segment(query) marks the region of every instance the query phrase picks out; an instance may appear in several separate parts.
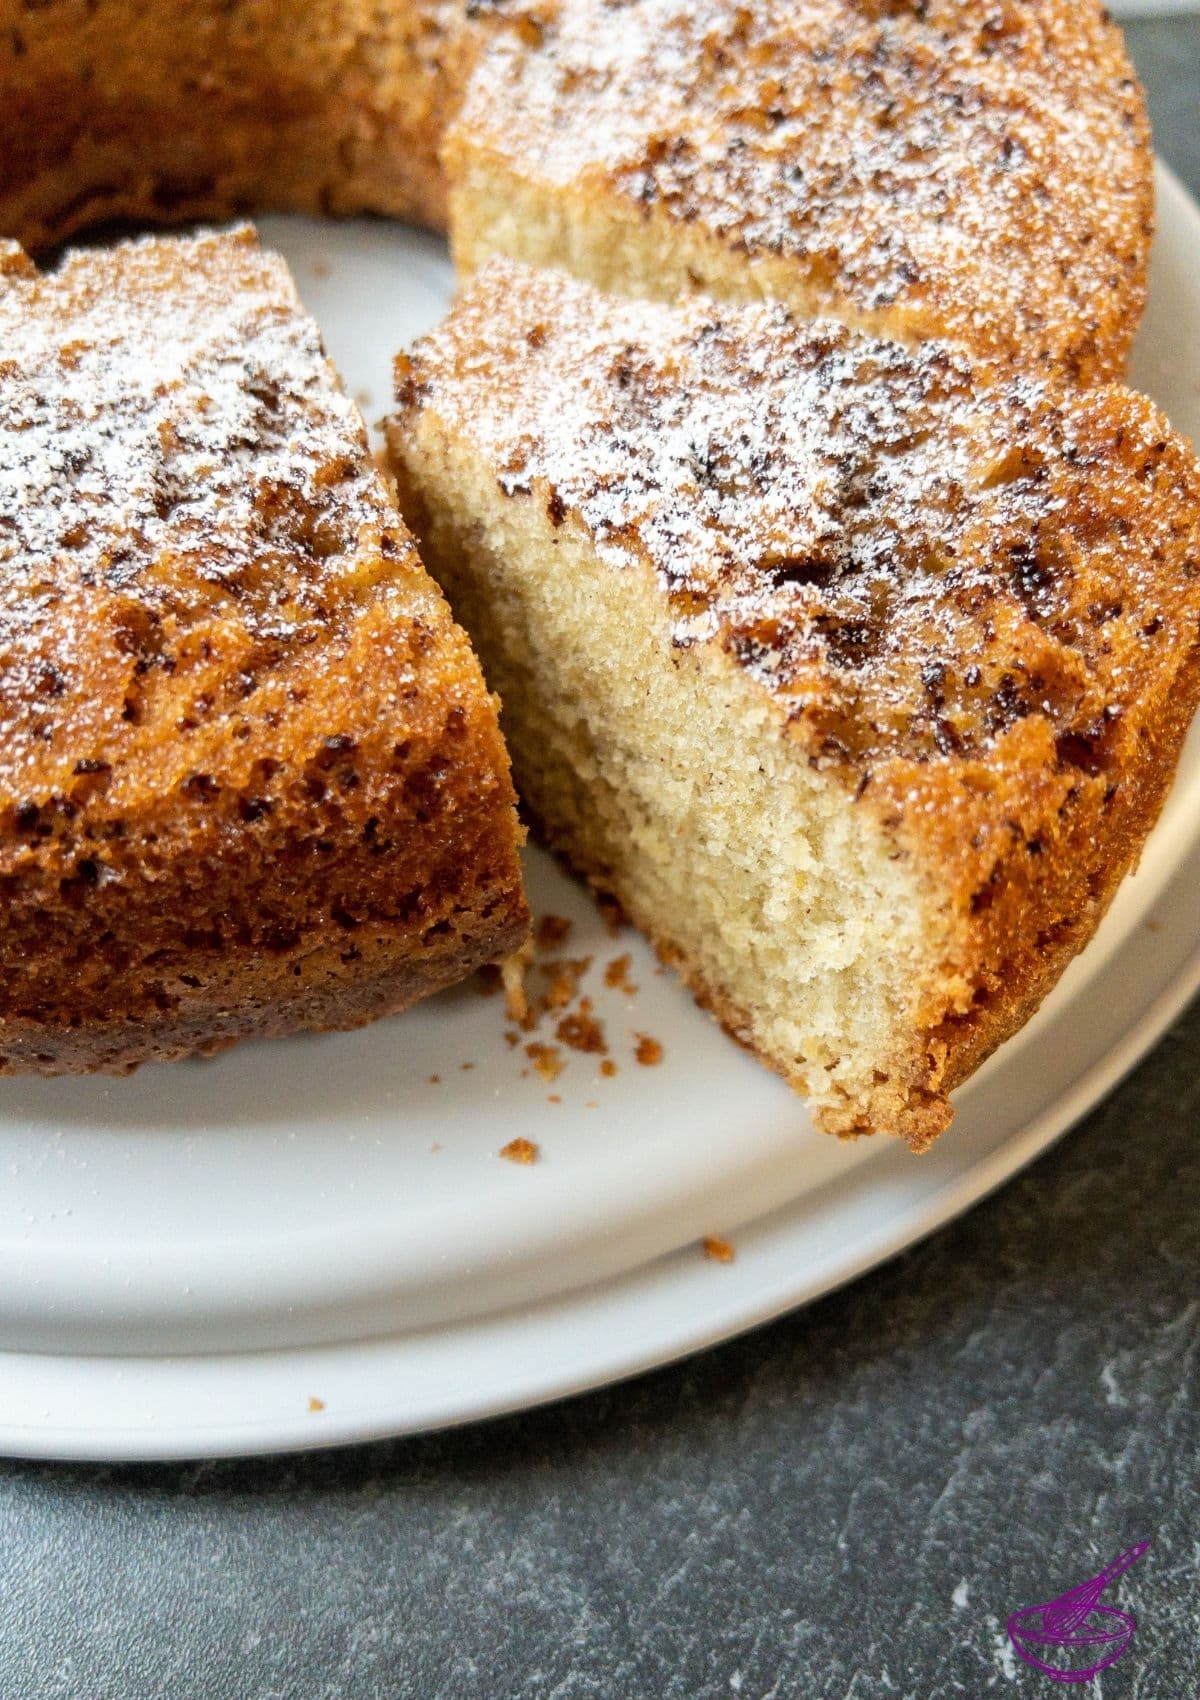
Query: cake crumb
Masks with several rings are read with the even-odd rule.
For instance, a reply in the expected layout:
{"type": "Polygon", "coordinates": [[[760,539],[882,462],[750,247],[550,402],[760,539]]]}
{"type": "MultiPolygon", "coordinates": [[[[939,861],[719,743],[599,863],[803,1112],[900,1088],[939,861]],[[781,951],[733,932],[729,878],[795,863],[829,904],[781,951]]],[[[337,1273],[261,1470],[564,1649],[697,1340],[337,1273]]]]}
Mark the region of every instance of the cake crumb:
{"type": "Polygon", "coordinates": [[[1144,924],[1147,931],[1153,934],[1160,934],[1164,925],[1161,921],[1154,919],[1147,919],[1144,924]]]}
{"type": "Polygon", "coordinates": [[[521,949],[507,957],[500,966],[499,972],[505,995],[506,1011],[509,1019],[520,1027],[530,1021],[530,1011],[525,986],[525,975],[532,958],[532,944],[527,940],[521,949]]]}
{"type": "Polygon", "coordinates": [[[563,1016],[556,1026],[556,1036],[560,1042],[575,1050],[587,1053],[603,1053],[606,1049],[603,1027],[590,1013],[590,1007],[563,1016]]]}
{"type": "Polygon", "coordinates": [[[610,1058],[605,1058],[600,1065],[600,1074],[606,1078],[612,1078],[616,1076],[618,1072],[618,1066],[615,1061],[610,1058]]]}
{"type": "Polygon", "coordinates": [[[523,1137],[517,1137],[506,1144],[498,1153],[501,1158],[520,1165],[530,1165],[537,1161],[540,1154],[540,1148],[536,1143],[523,1137]]]}
{"type": "Polygon", "coordinates": [[[567,918],[553,914],[547,914],[541,918],[537,928],[536,937],[538,946],[543,949],[553,949],[564,943],[571,930],[572,922],[567,918]]]}
{"type": "Polygon", "coordinates": [[[628,924],[627,916],[619,902],[613,896],[603,895],[597,899],[600,912],[610,936],[617,937],[628,924]]]}
{"type": "Polygon", "coordinates": [[[549,977],[550,984],[541,1002],[541,1008],[547,1010],[563,1009],[575,998],[579,982],[592,966],[591,956],[577,959],[555,960],[542,965],[543,972],[549,977]]]}
{"type": "Polygon", "coordinates": [[[428,1085],[435,1085],[440,1084],[440,1076],[437,1074],[431,1074],[428,1078],[428,1085]]]}
{"type": "Polygon", "coordinates": [[[509,1029],[505,1030],[504,1037],[506,1042],[510,1048],[516,1048],[520,1043],[520,1032],[509,1029]]]}
{"type": "Polygon", "coordinates": [[[475,1069],[476,1063],[468,1061],[461,1064],[461,1071],[466,1072],[475,1069]]]}
{"type": "Polygon", "coordinates": [[[307,1408],[308,1412],[313,1414],[318,1413],[326,1409],[325,1401],[315,1396],[310,1396],[307,1401],[307,1408]]]}
{"type": "Polygon", "coordinates": [[[536,1071],[543,1080],[551,1082],[559,1076],[565,1067],[558,1046],[535,1042],[526,1045],[525,1052],[533,1064],[536,1071]]]}
{"type": "Polygon", "coordinates": [[[310,268],[312,276],[318,279],[323,279],[329,277],[331,273],[331,265],[329,259],[322,257],[316,257],[311,262],[310,268]]]}
{"type": "Polygon", "coordinates": [[[628,952],[611,960],[606,967],[604,977],[605,984],[608,988],[618,990],[627,996],[637,995],[638,987],[629,978],[632,958],[628,952]]]}
{"type": "Polygon", "coordinates": [[[634,1036],[637,1041],[635,1053],[636,1061],[643,1066],[655,1066],[661,1063],[664,1057],[664,1050],[662,1044],[657,1040],[643,1033],[635,1033],[634,1036]]]}
{"type": "Polygon", "coordinates": [[[558,1094],[547,1094],[547,1102],[551,1104],[560,1105],[562,1102],[562,1097],[558,1094]]]}
{"type": "Polygon", "coordinates": [[[735,1248],[728,1240],[715,1236],[706,1236],[702,1242],[704,1255],[707,1259],[725,1264],[731,1263],[735,1258],[735,1248]]]}

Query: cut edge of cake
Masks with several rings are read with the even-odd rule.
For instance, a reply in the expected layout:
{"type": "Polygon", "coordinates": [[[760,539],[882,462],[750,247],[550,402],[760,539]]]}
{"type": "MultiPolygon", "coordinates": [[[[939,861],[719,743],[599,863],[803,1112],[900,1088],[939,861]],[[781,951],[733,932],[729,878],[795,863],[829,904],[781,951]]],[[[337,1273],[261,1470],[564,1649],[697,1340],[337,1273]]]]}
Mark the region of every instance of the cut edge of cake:
{"type": "Polygon", "coordinates": [[[804,1094],[826,1130],[847,1134],[887,1126],[923,1147],[949,1120],[938,1081],[906,1007],[912,987],[928,978],[930,930],[943,924],[935,901],[868,812],[851,810],[845,786],[810,769],[804,750],[789,744],[761,692],[722,651],[697,648],[662,666],[671,649],[671,627],[651,572],[634,566],[617,581],[581,541],[543,518],[550,490],[534,484],[531,503],[516,512],[503,494],[453,468],[456,453],[432,425],[395,452],[404,510],[421,535],[423,551],[477,645],[504,706],[503,723],[522,802],[543,841],[599,893],[611,896],[729,1034],[804,1094]],[[516,606],[509,594],[511,563],[516,558],[546,562],[537,596],[516,606]],[[570,643],[586,620],[614,634],[601,655],[570,643]],[[857,886],[875,901],[857,917],[848,917],[842,890],[851,869],[857,886]],[[805,978],[778,939],[803,932],[805,978]],[[856,1011],[837,987],[849,968],[860,979],[856,1011]],[[648,703],[647,664],[657,670],[653,704],[648,703]],[[447,515],[471,516],[462,531],[447,515]]]}
{"type": "MultiPolygon", "coordinates": [[[[519,789],[550,844],[597,887],[613,894],[727,1029],[808,1095],[819,1125],[842,1135],[889,1130],[922,1149],[949,1123],[948,1092],[1026,1020],[1093,932],[1158,814],[1200,691],[1200,468],[1150,403],[1121,389],[1064,393],[1021,378],[994,388],[947,349],[908,352],[831,326],[795,325],[781,309],[611,302],[568,278],[494,261],[468,289],[445,324],[398,362],[399,409],[388,430],[402,508],[498,689],[519,789]],[[782,562],[795,581],[777,608],[723,606],[686,567],[702,553],[671,485],[679,430],[700,423],[706,354],[722,337],[747,361],[742,389],[731,366],[721,423],[753,419],[746,400],[770,358],[876,364],[970,415],[978,382],[978,439],[959,444],[969,478],[960,536],[979,556],[965,594],[988,598],[985,613],[963,615],[955,647],[977,617],[982,667],[1009,668],[975,688],[965,653],[955,680],[931,652],[907,656],[910,721],[860,758],[827,747],[854,734],[856,708],[831,722],[829,701],[845,694],[847,634],[824,634],[812,672],[800,640],[795,675],[780,689],[768,615],[826,606],[800,586],[812,557],[782,562]],[[658,382],[678,390],[670,417],[637,411],[658,382]],[[1069,609],[1040,576],[1058,558],[1069,609]]],[[[878,453],[904,463],[906,422],[885,418],[878,453]]],[[[876,720],[890,688],[883,657],[867,683],[876,720]]]]}

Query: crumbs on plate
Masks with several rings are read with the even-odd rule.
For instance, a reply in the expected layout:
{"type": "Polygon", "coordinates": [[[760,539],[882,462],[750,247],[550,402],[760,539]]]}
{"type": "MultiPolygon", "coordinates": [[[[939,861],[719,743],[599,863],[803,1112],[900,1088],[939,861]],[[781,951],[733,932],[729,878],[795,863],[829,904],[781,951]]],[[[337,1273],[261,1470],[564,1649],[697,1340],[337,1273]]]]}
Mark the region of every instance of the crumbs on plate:
{"type": "Polygon", "coordinates": [[[500,1149],[499,1156],[508,1161],[521,1165],[530,1165],[538,1160],[540,1153],[538,1144],[524,1137],[516,1137],[500,1149]]]}
{"type": "Polygon", "coordinates": [[[537,1042],[533,1042],[525,1045],[525,1051],[540,1078],[549,1083],[558,1078],[565,1066],[559,1046],[537,1042]]]}
{"type": "Polygon", "coordinates": [[[736,1254],[734,1246],[726,1239],[715,1236],[705,1236],[702,1242],[703,1255],[709,1260],[725,1264],[733,1262],[736,1254]]]}
{"type": "Polygon", "coordinates": [[[538,923],[535,936],[538,947],[544,950],[557,948],[563,944],[570,933],[572,924],[569,919],[549,912],[542,917],[538,923]]]}
{"type": "Polygon", "coordinates": [[[591,1014],[591,1000],[585,997],[581,1001],[579,1011],[562,1016],[556,1027],[556,1037],[561,1043],[580,1052],[605,1054],[607,1050],[603,1026],[591,1014]]]}
{"type": "MultiPolygon", "coordinates": [[[[564,1049],[599,1058],[599,1076],[612,1080],[620,1070],[611,1053],[604,1022],[597,1016],[592,999],[581,991],[584,979],[593,968],[593,956],[570,957],[560,953],[574,926],[569,918],[549,912],[536,921],[531,939],[497,968],[482,971],[478,990],[489,997],[503,987],[507,1022],[503,1038],[510,1049],[521,1051],[532,1067],[519,1070],[522,1080],[533,1074],[546,1085],[554,1082],[567,1065],[564,1049]],[[553,1023],[553,1036],[536,1036],[547,1022],[553,1023]]],[[[626,952],[613,957],[603,968],[603,986],[630,999],[640,990],[631,978],[632,953],[626,952]]],[[[656,1066],[664,1060],[663,1044],[649,1034],[630,1030],[636,1060],[642,1067],[656,1066]]],[[[599,906],[609,932],[614,936],[628,924],[623,913],[613,899],[599,898],[599,906]]]]}
{"type": "Polygon", "coordinates": [[[608,988],[617,990],[630,997],[636,995],[638,988],[629,978],[632,959],[628,952],[612,959],[606,966],[604,977],[605,984],[608,988]]]}

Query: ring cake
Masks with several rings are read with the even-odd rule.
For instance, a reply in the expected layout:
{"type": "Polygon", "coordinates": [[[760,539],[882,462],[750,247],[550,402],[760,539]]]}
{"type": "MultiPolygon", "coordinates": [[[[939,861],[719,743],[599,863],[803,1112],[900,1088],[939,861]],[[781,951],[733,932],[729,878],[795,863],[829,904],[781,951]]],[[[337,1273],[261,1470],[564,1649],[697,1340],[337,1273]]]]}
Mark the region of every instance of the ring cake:
{"type": "Polygon", "coordinates": [[[888,1128],[923,1146],[948,1120],[946,1094],[1036,1003],[1090,933],[1157,814],[1196,698],[1197,467],[1149,404],[1117,389],[1144,301],[1152,209],[1149,127],[1119,34],[1091,0],[324,0],[0,0],[0,281],[3,591],[0,1068],[120,1068],[253,1034],[366,1021],[513,949],[526,931],[508,762],[477,663],[428,580],[285,274],[244,232],[73,255],[42,277],[25,257],[103,219],[169,222],[270,207],[396,215],[446,229],[469,295],[402,375],[390,447],[405,507],[500,686],[522,788],[552,844],[624,903],[731,1031],[811,1095],[821,1124],[839,1133],[888,1128]]]}

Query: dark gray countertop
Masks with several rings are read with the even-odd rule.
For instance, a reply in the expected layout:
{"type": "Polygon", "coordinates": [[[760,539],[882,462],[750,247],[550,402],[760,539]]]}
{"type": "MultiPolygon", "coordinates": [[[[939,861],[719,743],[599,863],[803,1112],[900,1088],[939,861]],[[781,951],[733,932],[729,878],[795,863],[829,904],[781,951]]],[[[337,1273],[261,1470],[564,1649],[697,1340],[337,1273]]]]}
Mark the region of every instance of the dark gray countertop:
{"type": "MultiPolygon", "coordinates": [[[[1200,1680],[1200,1006],[1089,1121],[999,1195],[907,1256],[808,1310],[682,1366],[562,1406],[452,1434],[291,1460],[178,1468],[0,1467],[0,1700],[381,1700],[470,1696],[548,1700],[907,1700],[1072,1693],[1111,1700],[1197,1700],[1200,1680]],[[1149,1537],[1151,1550],[1114,1593],[1140,1620],[1134,1645],[1103,1679],[1066,1691],[1015,1662],[1003,1636],[1006,1614],[1085,1578],[1128,1544],[1149,1537]]],[[[1151,99],[1161,153],[1200,192],[1200,20],[1140,24],[1128,33],[1151,99]]]]}

